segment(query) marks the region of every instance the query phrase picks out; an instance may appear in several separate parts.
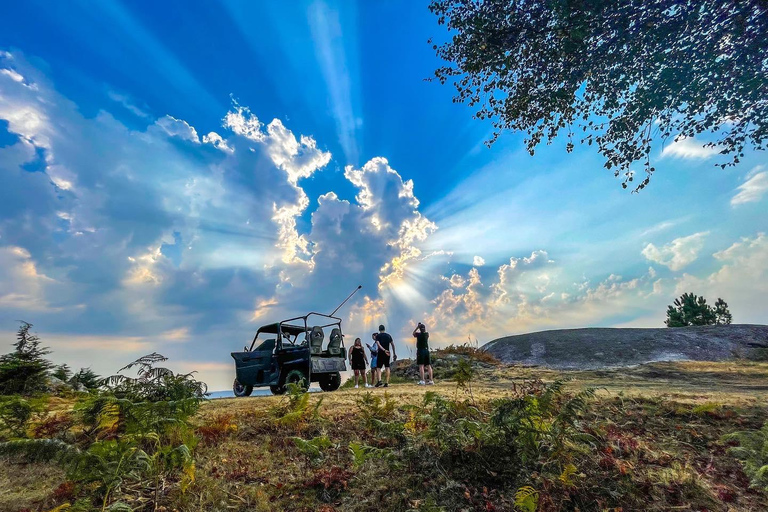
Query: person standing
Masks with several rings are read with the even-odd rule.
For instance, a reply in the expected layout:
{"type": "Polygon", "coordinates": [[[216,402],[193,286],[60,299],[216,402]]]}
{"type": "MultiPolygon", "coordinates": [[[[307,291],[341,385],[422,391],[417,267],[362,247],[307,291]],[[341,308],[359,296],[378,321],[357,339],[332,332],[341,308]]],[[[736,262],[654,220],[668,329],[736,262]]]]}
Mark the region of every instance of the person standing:
{"type": "Polygon", "coordinates": [[[370,368],[371,368],[370,375],[370,385],[366,380],[366,387],[373,387],[376,382],[377,368],[377,364],[378,346],[376,342],[377,335],[374,331],[371,336],[372,340],[371,344],[366,344],[370,352],[371,359],[370,368]]]}
{"type": "Polygon", "coordinates": [[[431,360],[428,342],[429,335],[424,324],[419,322],[413,332],[413,336],[416,338],[417,358],[417,363],[419,367],[420,378],[419,385],[433,385],[433,370],[431,364],[431,360]],[[428,372],[429,378],[425,383],[425,366],[428,372]]]}
{"type": "Polygon", "coordinates": [[[349,353],[349,358],[352,369],[354,371],[355,385],[355,389],[359,389],[359,379],[366,383],[366,378],[365,376],[368,360],[360,339],[359,337],[355,339],[354,344],[349,353]]]}
{"type": "Polygon", "coordinates": [[[375,387],[388,387],[390,379],[390,367],[391,361],[396,361],[397,359],[393,338],[389,334],[385,332],[385,325],[379,325],[379,334],[375,337],[378,348],[377,359],[377,376],[378,380],[375,387]],[[386,368],[386,381],[382,383],[382,370],[386,368]]]}

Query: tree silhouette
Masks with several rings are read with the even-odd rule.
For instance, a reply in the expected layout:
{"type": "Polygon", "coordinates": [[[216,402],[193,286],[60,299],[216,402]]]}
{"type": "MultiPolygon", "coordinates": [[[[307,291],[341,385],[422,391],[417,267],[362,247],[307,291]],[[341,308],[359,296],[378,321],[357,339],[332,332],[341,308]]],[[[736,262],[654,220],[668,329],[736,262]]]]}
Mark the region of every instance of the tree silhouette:
{"type": "Polygon", "coordinates": [[[685,138],[706,132],[716,140],[707,145],[728,156],[719,166],[737,165],[747,144],[765,150],[768,133],[768,79],[765,46],[768,35],[768,2],[763,0],[431,0],[430,9],[453,35],[448,42],[432,47],[449,64],[434,71],[440,83],[452,82],[456,89],[454,101],[469,104],[478,119],[492,119],[495,132],[490,144],[506,129],[525,131],[529,153],[545,138],[550,143],[563,129],[569,138],[565,150],[572,151],[578,133],[579,142],[594,145],[606,160],[605,167],[621,177],[624,189],[632,182],[635,192],[647,186],[654,170],[650,158],[652,141],[685,138]],[[637,179],[629,166],[642,161],[646,176],[637,179]]]}

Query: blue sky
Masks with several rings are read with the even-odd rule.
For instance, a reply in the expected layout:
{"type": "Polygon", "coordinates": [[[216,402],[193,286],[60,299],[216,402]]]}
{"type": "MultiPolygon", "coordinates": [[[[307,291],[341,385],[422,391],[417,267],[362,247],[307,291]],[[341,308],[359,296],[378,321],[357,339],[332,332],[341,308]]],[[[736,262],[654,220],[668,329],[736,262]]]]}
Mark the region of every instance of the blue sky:
{"type": "Polygon", "coordinates": [[[640,195],[624,191],[591,146],[566,154],[564,139],[526,154],[522,134],[506,133],[489,149],[490,124],[472,119],[470,108],[451,102],[453,88],[425,81],[439,64],[426,40],[446,36],[422,2],[27,2],[7,6],[0,24],[0,331],[10,344],[17,319],[32,321],[59,361],[109,374],[132,357],[156,350],[170,356],[179,369],[197,369],[215,390],[227,387],[233,375],[229,352],[245,344],[261,322],[310,310],[331,310],[359,283],[365,288],[343,309],[347,334],[365,336],[383,321],[406,352],[413,345],[406,335],[415,321],[426,321],[436,345],[476,338],[481,343],[505,334],[563,327],[600,326],[662,326],[666,305],[685,290],[728,301],[737,323],[766,323],[768,162],[764,153],[749,152],[738,168],[715,169],[718,156],[693,139],[654,147],[655,177],[640,195]]]}

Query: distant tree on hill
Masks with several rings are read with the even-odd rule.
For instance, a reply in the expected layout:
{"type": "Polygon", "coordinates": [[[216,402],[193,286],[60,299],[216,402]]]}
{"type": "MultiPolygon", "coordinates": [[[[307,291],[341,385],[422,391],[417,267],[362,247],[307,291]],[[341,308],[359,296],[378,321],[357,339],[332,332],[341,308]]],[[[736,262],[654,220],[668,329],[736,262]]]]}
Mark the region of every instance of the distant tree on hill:
{"type": "Polygon", "coordinates": [[[48,372],[54,365],[44,357],[51,352],[47,347],[42,347],[38,336],[30,332],[32,324],[22,321],[17,334],[17,340],[14,344],[14,352],[0,356],[0,394],[6,395],[11,394],[27,394],[46,389],[48,372]]]}
{"type": "Polygon", "coordinates": [[[731,323],[732,316],[728,309],[727,303],[719,297],[714,308],[708,305],[704,297],[689,293],[685,293],[675,300],[673,305],[668,306],[667,313],[667,319],[664,323],[669,327],[676,327],[710,325],[726,325],[731,323]]]}
{"type": "Polygon", "coordinates": [[[434,72],[440,83],[452,82],[456,90],[454,101],[465,103],[475,110],[475,118],[492,120],[495,132],[490,144],[506,129],[526,132],[526,147],[531,154],[542,141],[549,143],[563,132],[568,136],[566,151],[573,151],[574,141],[595,146],[605,159],[605,167],[622,179],[622,187],[645,188],[655,170],[650,160],[652,142],[684,139],[706,132],[714,141],[710,143],[697,142],[727,157],[718,166],[738,165],[747,146],[765,150],[768,139],[768,113],[765,47],[768,36],[768,3],[764,0],[432,0],[429,8],[453,35],[444,45],[433,44],[437,56],[448,63],[434,72]],[[635,177],[633,171],[639,161],[646,176],[635,177]]]}
{"type": "Polygon", "coordinates": [[[731,324],[732,320],[732,315],[729,310],[726,302],[722,299],[718,298],[715,304],[715,308],[716,322],[717,325],[727,325],[731,324]]]}

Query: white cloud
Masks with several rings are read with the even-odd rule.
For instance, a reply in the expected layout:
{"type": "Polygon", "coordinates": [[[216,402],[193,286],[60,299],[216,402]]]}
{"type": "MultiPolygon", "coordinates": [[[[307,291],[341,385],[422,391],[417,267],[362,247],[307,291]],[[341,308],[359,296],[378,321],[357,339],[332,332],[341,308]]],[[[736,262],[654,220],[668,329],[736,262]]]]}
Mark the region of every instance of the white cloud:
{"type": "Polygon", "coordinates": [[[684,237],[678,238],[660,248],[651,243],[647,244],[641,253],[647,259],[665,266],[674,271],[680,270],[697,259],[699,253],[704,245],[704,240],[710,232],[700,232],[684,237]]]}
{"type": "Polygon", "coordinates": [[[473,259],[473,266],[480,267],[485,265],[485,260],[481,257],[476,255],[473,259]]]}
{"type": "Polygon", "coordinates": [[[167,115],[157,120],[155,124],[164,130],[169,136],[176,137],[198,144],[201,143],[200,142],[197,132],[194,127],[190,126],[186,121],[177,119],[169,115],[167,115]]]}
{"type": "Polygon", "coordinates": [[[741,204],[760,201],[764,195],[768,192],[768,171],[763,171],[764,166],[760,165],[754,168],[748,175],[746,181],[738,187],[739,192],[731,198],[731,205],[735,206],[741,204]]]}
{"type": "Polygon", "coordinates": [[[20,83],[24,83],[24,77],[17,72],[12,69],[8,69],[4,68],[5,69],[0,69],[0,74],[7,75],[10,79],[20,83]]]}
{"type": "Polygon", "coordinates": [[[210,144],[224,152],[229,153],[233,153],[234,151],[220,135],[215,132],[209,132],[208,134],[203,136],[202,141],[204,143],[210,144]]]}
{"type": "Polygon", "coordinates": [[[676,280],[675,294],[679,295],[685,292],[690,292],[703,295],[711,302],[720,297],[727,301],[736,323],[765,323],[765,299],[768,295],[768,236],[764,233],[759,233],[752,237],[743,238],[726,249],[717,252],[712,255],[722,265],[719,269],[704,278],[686,274],[676,280]]]}
{"type": "Polygon", "coordinates": [[[718,154],[718,149],[715,147],[705,147],[703,142],[690,138],[681,138],[665,147],[662,152],[662,156],[670,156],[675,158],[694,159],[706,159],[714,156],[718,154]]]}

